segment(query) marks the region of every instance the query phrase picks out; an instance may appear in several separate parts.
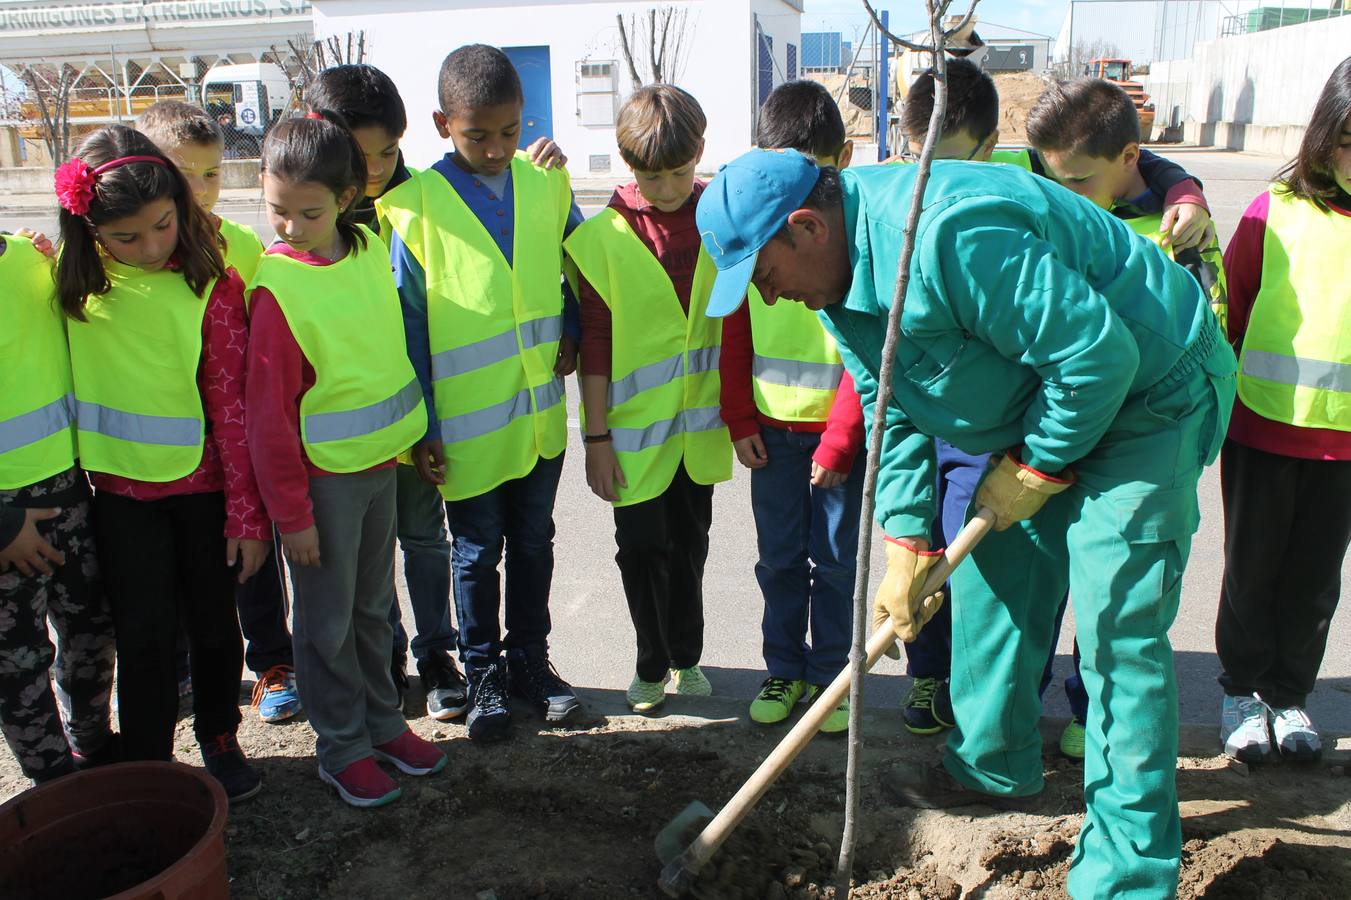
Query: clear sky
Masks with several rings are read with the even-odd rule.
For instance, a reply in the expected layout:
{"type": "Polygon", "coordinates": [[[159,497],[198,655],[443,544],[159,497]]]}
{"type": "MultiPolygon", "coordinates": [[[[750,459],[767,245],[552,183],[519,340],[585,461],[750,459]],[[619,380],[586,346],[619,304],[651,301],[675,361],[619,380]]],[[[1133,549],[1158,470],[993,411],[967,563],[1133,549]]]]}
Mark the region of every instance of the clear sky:
{"type": "MultiPolygon", "coordinates": [[[[1150,59],[1155,41],[1154,27],[1155,5],[1151,3],[1079,3],[1075,12],[1075,39],[1105,38],[1115,43],[1124,54],[1138,60],[1150,59]]],[[[1021,29],[1057,38],[1065,21],[1069,5],[1068,0],[981,0],[977,10],[978,21],[1021,29]]],[[[802,31],[841,31],[845,41],[863,33],[868,21],[860,0],[805,0],[802,21],[802,31]]],[[[875,8],[890,10],[890,29],[899,35],[926,28],[924,0],[873,0],[875,8]]],[[[969,0],[953,0],[951,9],[954,14],[965,13],[969,0]]]]}

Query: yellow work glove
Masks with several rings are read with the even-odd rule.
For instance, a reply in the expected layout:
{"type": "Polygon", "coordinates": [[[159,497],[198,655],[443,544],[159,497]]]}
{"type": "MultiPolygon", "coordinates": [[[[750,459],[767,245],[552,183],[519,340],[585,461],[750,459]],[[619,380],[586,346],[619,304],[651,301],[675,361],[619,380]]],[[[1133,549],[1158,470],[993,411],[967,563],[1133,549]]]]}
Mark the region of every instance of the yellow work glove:
{"type": "Polygon", "coordinates": [[[989,507],[995,514],[994,530],[1001,531],[1036,514],[1049,498],[1073,485],[1074,477],[1067,469],[1062,479],[1049,476],[1020,463],[1015,450],[991,457],[991,467],[980,484],[975,496],[974,508],[989,507]]]}
{"type": "MultiPolygon", "coordinates": [[[[921,551],[908,541],[886,537],[887,570],[874,598],[873,632],[888,620],[900,640],[908,642],[915,640],[924,624],[928,622],[942,605],[943,595],[941,591],[926,597],[921,595],[926,575],[942,556],[942,551],[921,551]]],[[[893,643],[886,654],[893,658],[899,658],[900,650],[893,643]]]]}

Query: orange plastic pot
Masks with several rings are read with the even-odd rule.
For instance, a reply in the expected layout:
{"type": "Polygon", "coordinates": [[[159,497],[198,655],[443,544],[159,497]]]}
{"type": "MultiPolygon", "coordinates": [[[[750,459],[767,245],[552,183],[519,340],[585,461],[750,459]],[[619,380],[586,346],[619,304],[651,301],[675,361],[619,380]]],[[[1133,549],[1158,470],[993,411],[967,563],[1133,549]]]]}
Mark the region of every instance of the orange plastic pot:
{"type": "Polygon", "coordinates": [[[224,842],[228,800],[221,786],[201,769],[170,762],[138,762],[107,766],[66,777],[22,793],[0,807],[0,896],[10,900],[224,900],[229,897],[224,842]]]}

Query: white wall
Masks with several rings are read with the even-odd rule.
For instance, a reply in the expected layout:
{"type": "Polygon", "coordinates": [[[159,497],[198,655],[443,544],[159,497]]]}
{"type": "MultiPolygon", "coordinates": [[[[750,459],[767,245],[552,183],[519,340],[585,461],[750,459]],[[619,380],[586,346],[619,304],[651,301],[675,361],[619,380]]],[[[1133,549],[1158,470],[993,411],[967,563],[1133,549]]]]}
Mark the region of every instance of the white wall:
{"type": "MultiPolygon", "coordinates": [[[[601,173],[590,171],[589,156],[608,153],[614,175],[627,172],[615,145],[614,128],[581,126],[577,113],[576,64],[582,61],[620,61],[620,102],[632,87],[622,60],[615,14],[644,13],[655,4],[620,0],[564,0],[545,4],[528,0],[500,0],[490,7],[472,0],[314,0],[316,36],[364,30],[370,50],[368,61],[386,72],[398,84],[411,120],[403,145],[407,160],[414,166],[426,166],[451,148],[437,136],[430,118],[437,106],[436,81],[440,63],[449,51],[471,42],[502,46],[549,45],[554,136],[570,158],[569,169],[575,179],[601,173]]],[[[774,36],[776,58],[782,70],[786,41],[800,45],[800,14],[784,0],[675,0],[688,10],[687,55],[677,82],[699,100],[709,120],[702,171],[710,172],[746,150],[752,142],[755,89],[751,9],[761,14],[762,28],[774,36]]]]}
{"type": "Polygon", "coordinates": [[[1166,121],[1175,107],[1180,108],[1185,141],[1292,157],[1297,151],[1314,104],[1332,70],[1351,52],[1351,14],[1340,18],[1289,26],[1197,44],[1191,59],[1153,64],[1147,86],[1161,121],[1166,121]]]}

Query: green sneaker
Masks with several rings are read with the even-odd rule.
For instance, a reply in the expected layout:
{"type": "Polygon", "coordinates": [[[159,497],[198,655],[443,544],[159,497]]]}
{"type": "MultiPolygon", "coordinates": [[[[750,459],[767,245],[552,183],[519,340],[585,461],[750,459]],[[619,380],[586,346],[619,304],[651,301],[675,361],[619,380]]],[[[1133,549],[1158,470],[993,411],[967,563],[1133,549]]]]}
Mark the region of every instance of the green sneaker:
{"type": "Polygon", "coordinates": [[[664,705],[666,678],[658,682],[647,682],[635,675],[626,693],[627,701],[633,711],[642,714],[651,712],[664,705]]]}
{"type": "Polygon", "coordinates": [[[1073,718],[1067,725],[1061,735],[1059,745],[1060,752],[1065,756],[1077,760],[1083,760],[1085,756],[1085,738],[1086,734],[1084,725],[1073,718]]]}
{"type": "MultiPolygon", "coordinates": [[[[823,721],[819,728],[820,733],[827,734],[836,734],[847,731],[849,726],[849,712],[850,706],[847,693],[835,708],[823,721]]],[[[824,686],[810,685],[808,692],[808,700],[814,700],[817,694],[824,690],[824,686]]]]}
{"type": "Polygon", "coordinates": [[[933,704],[934,699],[942,684],[937,678],[914,678],[911,688],[904,700],[902,710],[904,727],[913,734],[930,735],[943,731],[944,726],[934,714],[933,704]]]}
{"type": "Polygon", "coordinates": [[[757,697],[750,705],[750,715],[753,721],[762,724],[773,724],[781,722],[788,718],[794,706],[804,696],[808,688],[805,680],[790,680],[771,676],[764,681],[757,697]]]}
{"type": "Polygon", "coordinates": [[[692,696],[712,696],[711,684],[697,665],[682,669],[675,669],[671,671],[672,680],[674,681],[677,694],[692,696]]]}

